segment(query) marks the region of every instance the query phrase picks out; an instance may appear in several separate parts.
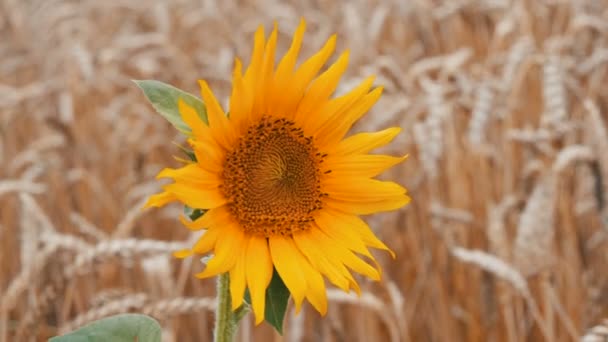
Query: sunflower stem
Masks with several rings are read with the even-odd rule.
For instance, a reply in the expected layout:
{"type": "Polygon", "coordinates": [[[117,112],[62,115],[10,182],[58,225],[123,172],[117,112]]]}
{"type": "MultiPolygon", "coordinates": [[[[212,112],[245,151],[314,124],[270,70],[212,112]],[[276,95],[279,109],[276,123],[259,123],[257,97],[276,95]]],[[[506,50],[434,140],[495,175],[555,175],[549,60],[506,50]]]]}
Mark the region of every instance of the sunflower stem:
{"type": "Polygon", "coordinates": [[[217,303],[216,318],[214,332],[214,342],[233,342],[233,337],[236,330],[237,320],[231,307],[232,306],[229,288],[229,273],[225,273],[218,276],[217,287],[217,303]]]}

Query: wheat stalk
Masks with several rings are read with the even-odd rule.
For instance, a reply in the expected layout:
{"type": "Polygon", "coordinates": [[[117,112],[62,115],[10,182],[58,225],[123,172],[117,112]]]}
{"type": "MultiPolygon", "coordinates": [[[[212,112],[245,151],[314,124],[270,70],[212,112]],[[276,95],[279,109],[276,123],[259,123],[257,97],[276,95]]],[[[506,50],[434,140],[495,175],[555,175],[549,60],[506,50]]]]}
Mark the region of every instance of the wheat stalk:
{"type": "Polygon", "coordinates": [[[93,238],[98,241],[105,240],[108,238],[108,235],[85,218],[81,215],[73,211],[70,215],[70,219],[79,231],[84,234],[93,238]]]}
{"type": "Polygon", "coordinates": [[[46,186],[43,184],[34,182],[27,180],[17,179],[12,180],[4,180],[0,181],[0,196],[5,194],[14,192],[23,193],[39,194],[44,192],[46,190],[46,186]]]}
{"type": "Polygon", "coordinates": [[[56,252],[57,248],[56,246],[49,246],[37,252],[36,256],[32,261],[27,268],[22,269],[20,273],[12,280],[0,300],[0,312],[7,312],[14,308],[21,293],[30,288],[35,281],[42,270],[51,260],[50,257],[56,252]]]}
{"type": "Polygon", "coordinates": [[[527,283],[522,274],[511,265],[495,256],[479,250],[470,250],[459,247],[455,247],[450,251],[455,257],[464,262],[473,264],[495,275],[508,283],[522,295],[526,297],[530,296],[530,292],[527,283]]]}
{"type": "Polygon", "coordinates": [[[581,338],[581,342],[604,342],[608,340],[608,319],[605,319],[599,324],[593,327],[581,338]]]}
{"type": "Polygon", "coordinates": [[[187,313],[196,312],[203,310],[210,311],[215,309],[216,303],[215,298],[190,298],[180,297],[151,301],[146,294],[139,293],[126,296],[122,298],[113,300],[99,307],[94,308],[78,316],[71,321],[62,325],[60,329],[61,334],[74,330],[89,323],[111,315],[133,311],[137,311],[161,319],[166,319],[173,316],[187,313]]]}
{"type": "Polygon", "coordinates": [[[179,298],[172,298],[160,300],[145,305],[141,308],[141,312],[161,319],[187,313],[202,311],[213,311],[216,307],[216,298],[183,298],[177,297],[179,298]]]}
{"type": "Polygon", "coordinates": [[[517,196],[512,195],[504,197],[498,205],[491,206],[488,212],[488,229],[487,233],[490,246],[490,250],[500,258],[507,261],[511,260],[511,248],[505,226],[504,222],[507,214],[518,202],[517,196]]]}
{"type": "Polygon", "coordinates": [[[83,253],[78,254],[72,264],[66,267],[64,277],[68,279],[74,275],[87,271],[90,264],[97,260],[102,260],[114,257],[132,257],[166,253],[167,254],[188,247],[184,242],[169,242],[153,240],[127,239],[122,240],[109,240],[103,241],[94,246],[83,253]]]}
{"type": "Polygon", "coordinates": [[[124,313],[142,308],[148,299],[147,295],[143,294],[134,294],[129,296],[109,302],[102,306],[90,310],[79,315],[71,321],[62,325],[59,330],[60,334],[64,334],[92,322],[114,314],[124,313]]]}
{"type": "Polygon", "coordinates": [[[471,263],[495,275],[508,283],[516,289],[525,300],[541,331],[545,337],[551,336],[548,332],[537,305],[532,296],[526,281],[521,273],[512,266],[500,259],[492,255],[482,251],[476,250],[470,250],[459,247],[456,247],[451,250],[452,255],[464,262],[471,263]]]}
{"type": "Polygon", "coordinates": [[[399,332],[395,320],[385,309],[385,303],[369,292],[363,292],[360,297],[352,293],[346,293],[340,290],[328,289],[327,292],[327,297],[330,302],[343,303],[358,305],[364,308],[369,309],[376,313],[381,319],[388,329],[388,332],[390,337],[390,341],[399,341],[399,332]]]}
{"type": "Polygon", "coordinates": [[[475,103],[473,108],[471,120],[469,122],[468,139],[472,146],[476,146],[485,142],[486,137],[485,132],[491,113],[495,95],[491,87],[487,84],[482,84],[477,90],[475,103]]]}
{"type": "Polygon", "coordinates": [[[561,64],[558,56],[550,55],[543,65],[543,98],[545,105],[545,109],[546,115],[542,117],[546,122],[554,125],[562,122],[566,119],[567,107],[567,102],[565,89],[563,80],[561,64]]]}
{"type": "Polygon", "coordinates": [[[520,217],[517,233],[514,243],[514,247],[513,254],[515,259],[515,263],[521,271],[527,274],[531,274],[538,271],[554,261],[554,255],[552,251],[552,245],[554,234],[554,221],[556,182],[556,176],[550,173],[542,178],[534,188],[520,217]]]}
{"type": "Polygon", "coordinates": [[[555,160],[552,167],[553,171],[558,174],[562,172],[571,165],[577,162],[591,162],[595,160],[595,157],[593,152],[589,147],[581,145],[573,145],[565,148],[560,151],[555,160]]]}

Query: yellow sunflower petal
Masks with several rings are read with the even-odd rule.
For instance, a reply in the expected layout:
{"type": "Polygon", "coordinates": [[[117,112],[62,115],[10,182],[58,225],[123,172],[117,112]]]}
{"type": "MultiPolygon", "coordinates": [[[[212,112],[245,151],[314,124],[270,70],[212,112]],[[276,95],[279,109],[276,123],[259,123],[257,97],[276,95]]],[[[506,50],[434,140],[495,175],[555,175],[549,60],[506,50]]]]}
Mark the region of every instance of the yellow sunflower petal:
{"type": "Polygon", "coordinates": [[[300,311],[302,302],[306,296],[307,286],[307,282],[304,274],[302,273],[300,264],[303,257],[295,245],[292,239],[278,235],[269,237],[270,254],[274,265],[278,273],[293,297],[297,313],[300,311]]]}
{"type": "Polygon", "coordinates": [[[323,251],[319,249],[319,247],[311,237],[309,232],[300,232],[302,233],[295,234],[293,238],[296,245],[300,251],[308,260],[313,266],[329,279],[329,281],[339,288],[347,292],[349,288],[349,279],[344,273],[349,272],[344,268],[341,269],[330,262],[326,257],[323,251]]]}
{"type": "Polygon", "coordinates": [[[201,95],[206,106],[208,119],[209,123],[210,131],[216,141],[218,141],[225,149],[230,149],[236,138],[232,127],[229,123],[229,121],[219,103],[209,87],[206,81],[202,80],[199,80],[199,84],[201,88],[201,95]]]}
{"type": "Polygon", "coordinates": [[[196,274],[196,277],[201,278],[206,278],[227,272],[234,267],[237,259],[237,253],[234,252],[244,248],[245,237],[243,232],[239,227],[234,224],[224,226],[218,237],[214,248],[215,254],[208,262],[204,271],[196,274]]]}
{"type": "MultiPolygon", "coordinates": [[[[327,265],[316,264],[317,269],[325,275],[327,276],[330,281],[345,291],[349,291],[351,287],[359,294],[361,293],[360,287],[350,272],[345,266],[342,260],[331,257],[327,252],[327,251],[320,247],[318,234],[323,234],[319,229],[313,226],[306,234],[297,234],[293,240],[300,239],[300,236],[304,237],[312,247],[308,251],[316,254],[315,259],[318,262],[323,260],[327,262],[327,265]],[[334,283],[328,273],[323,270],[327,267],[327,271],[335,274],[339,274],[347,280],[347,285],[343,288],[334,283]]],[[[341,281],[340,284],[344,284],[341,281]]]]}
{"type": "Polygon", "coordinates": [[[260,76],[260,80],[257,86],[260,88],[261,96],[257,96],[254,100],[254,105],[252,111],[258,113],[268,113],[268,108],[267,103],[274,101],[274,97],[272,91],[274,72],[275,50],[277,41],[278,29],[276,21],[275,23],[274,28],[267,42],[260,76]]]}
{"type": "Polygon", "coordinates": [[[190,163],[179,169],[165,168],[158,174],[156,178],[172,178],[176,181],[207,187],[217,187],[221,184],[221,180],[217,174],[208,171],[201,168],[199,164],[195,163],[190,163]]]}
{"type": "Polygon", "coordinates": [[[284,56],[279,63],[277,68],[276,75],[276,80],[283,79],[287,79],[287,76],[291,75],[295,66],[298,57],[306,27],[306,23],[304,19],[301,19],[299,24],[296,30],[290,47],[284,56]]]}
{"type": "Polygon", "coordinates": [[[192,248],[192,252],[198,254],[206,254],[214,248],[221,233],[221,228],[215,228],[205,231],[203,234],[198,240],[192,248]]]}
{"type": "Polygon", "coordinates": [[[248,115],[252,108],[253,98],[252,90],[246,87],[243,79],[242,70],[242,64],[238,57],[235,61],[235,65],[233,73],[232,92],[230,99],[230,121],[234,123],[235,129],[239,132],[245,129],[248,123],[248,115]]]}
{"type": "Polygon", "coordinates": [[[217,171],[221,170],[221,163],[224,157],[224,151],[217,145],[218,143],[213,137],[213,133],[207,125],[198,115],[195,109],[188,105],[182,99],[178,99],[178,107],[182,118],[191,129],[194,138],[187,140],[194,149],[194,152],[198,160],[206,160],[205,166],[209,170],[218,172],[217,171]]]}
{"type": "MultiPolygon", "coordinates": [[[[245,73],[244,78],[244,83],[246,88],[254,91],[252,95],[254,99],[261,95],[261,91],[255,86],[258,84],[262,67],[265,45],[264,28],[261,24],[255,32],[254,47],[252,53],[251,60],[250,64],[245,73]]],[[[254,113],[250,113],[250,117],[256,114],[254,113]]]]}
{"type": "Polygon", "coordinates": [[[358,119],[362,116],[377,102],[381,95],[383,90],[382,86],[373,90],[369,93],[347,108],[339,111],[327,121],[323,131],[321,133],[317,133],[317,143],[319,147],[323,147],[335,144],[342,139],[347,132],[358,119]]]}
{"type": "Polygon", "coordinates": [[[390,128],[376,132],[369,132],[359,133],[346,138],[332,148],[328,150],[328,153],[338,155],[362,154],[367,153],[376,148],[386,145],[391,141],[401,132],[401,128],[397,127],[392,127],[390,128]]]}
{"type": "Polygon", "coordinates": [[[343,155],[341,156],[329,156],[326,161],[325,167],[332,172],[325,178],[330,179],[334,178],[341,179],[346,177],[351,178],[361,177],[362,178],[369,178],[377,176],[386,170],[404,161],[408,156],[398,157],[383,155],[343,155]]]}
{"type": "Polygon", "coordinates": [[[174,252],[173,254],[176,258],[180,258],[180,259],[192,256],[194,254],[205,254],[213,249],[217,240],[219,233],[219,229],[210,229],[202,235],[191,249],[185,249],[174,252]]]}
{"type": "MultiPolygon", "coordinates": [[[[306,27],[306,23],[302,18],[295,33],[290,47],[279,63],[274,78],[273,93],[277,94],[281,93],[282,94],[292,80],[293,72],[301,46],[306,27]]],[[[271,113],[277,112],[280,108],[279,104],[281,101],[277,100],[277,103],[272,103],[271,113]]]]}
{"type": "Polygon", "coordinates": [[[339,245],[336,245],[333,240],[320,230],[315,229],[311,229],[312,236],[315,236],[320,248],[324,249],[329,257],[342,262],[348,267],[354,271],[364,275],[373,280],[380,280],[380,272],[368,264],[347,249],[339,245]]]}
{"type": "MultiPolygon", "coordinates": [[[[232,310],[235,310],[242,305],[246,284],[245,274],[245,270],[247,258],[246,248],[239,250],[233,252],[237,254],[237,258],[234,267],[229,271],[230,281],[230,290],[231,298],[232,310]]],[[[247,246],[248,242],[249,241],[245,241],[243,246],[247,246]]]]}
{"type": "Polygon", "coordinates": [[[332,54],[335,48],[336,38],[334,34],[318,52],[305,62],[297,69],[292,78],[286,85],[285,89],[281,90],[280,94],[285,94],[276,98],[273,108],[273,113],[281,113],[281,115],[291,118],[295,115],[297,105],[301,100],[308,85],[332,54]]]}
{"type": "Polygon", "coordinates": [[[304,258],[302,254],[298,253],[301,257],[300,266],[301,271],[306,279],[307,283],[307,288],[306,297],[315,309],[323,316],[327,313],[327,297],[325,285],[323,278],[319,272],[310,265],[308,261],[304,258]]]}
{"type": "Polygon", "coordinates": [[[181,116],[183,121],[191,128],[193,136],[197,138],[203,138],[209,134],[208,126],[206,124],[197,113],[195,109],[186,103],[183,99],[179,98],[178,101],[178,110],[181,116]]]}
{"type": "Polygon", "coordinates": [[[189,140],[190,145],[192,146],[199,166],[210,172],[217,174],[222,171],[222,164],[225,157],[225,152],[211,136],[196,141],[192,140],[189,140]]]}
{"type": "MultiPolygon", "coordinates": [[[[306,123],[305,128],[309,134],[315,136],[318,145],[321,138],[328,134],[334,134],[331,130],[335,128],[335,121],[341,120],[343,113],[363,98],[370,90],[376,77],[372,75],[367,78],[354,88],[345,94],[320,105],[318,109],[313,113],[306,123]]],[[[334,146],[325,144],[328,146],[318,146],[329,150],[334,146]]]]}
{"type": "Polygon", "coordinates": [[[328,194],[330,198],[348,202],[371,202],[387,200],[397,200],[401,199],[405,196],[406,190],[400,185],[396,183],[388,181],[382,181],[374,179],[353,177],[349,178],[344,177],[338,179],[334,178],[330,179],[325,179],[322,184],[324,192],[328,194]]]}
{"type": "Polygon", "coordinates": [[[333,212],[337,215],[340,215],[340,220],[347,223],[352,229],[355,233],[359,235],[363,242],[367,245],[374,248],[384,250],[388,252],[394,260],[395,256],[396,257],[395,253],[382,242],[378,239],[374,233],[370,228],[367,223],[357,216],[339,212],[335,211],[333,212]]]}
{"type": "Polygon", "coordinates": [[[303,298],[307,298],[312,305],[324,316],[327,309],[327,301],[324,281],[320,273],[312,267],[305,257],[299,250],[292,239],[280,236],[269,238],[272,259],[277,271],[294,298],[296,312],[300,311],[303,298]]]}
{"type": "Polygon", "coordinates": [[[173,194],[180,201],[193,208],[197,208],[210,209],[219,207],[225,204],[227,201],[226,199],[217,187],[213,188],[209,187],[203,187],[199,186],[193,187],[192,184],[179,182],[163,186],[165,191],[173,194]]]}
{"type": "Polygon", "coordinates": [[[410,202],[410,198],[405,195],[398,198],[366,202],[351,202],[329,198],[324,199],[324,203],[329,207],[348,213],[360,215],[367,215],[382,212],[397,210],[410,202]]]}
{"type": "Polygon", "coordinates": [[[170,202],[174,201],[178,199],[173,193],[167,192],[166,191],[161,193],[150,196],[146,203],[144,204],[144,208],[155,207],[161,207],[170,202]]]}
{"type": "Polygon", "coordinates": [[[255,236],[250,238],[249,244],[247,248],[246,271],[246,276],[248,287],[250,291],[256,325],[261,323],[265,317],[265,309],[266,289],[271,281],[273,270],[273,264],[271,258],[267,239],[255,236]]]}
{"type": "Polygon", "coordinates": [[[320,103],[326,102],[335,90],[337,86],[341,76],[345,71],[348,64],[349,52],[345,51],[341,55],[334,64],[333,64],[311,84],[309,89],[308,89],[298,107],[295,120],[302,122],[305,127],[308,120],[306,119],[310,117],[309,114],[319,107],[320,103]]]}
{"type": "Polygon", "coordinates": [[[194,254],[192,250],[190,249],[184,249],[177,251],[173,252],[174,257],[181,259],[183,259],[191,256],[194,254]]]}
{"type": "Polygon", "coordinates": [[[360,237],[350,226],[348,222],[341,220],[341,216],[335,211],[327,209],[318,211],[315,216],[315,222],[320,230],[324,232],[329,237],[334,240],[336,244],[339,244],[353,251],[370,258],[374,258],[373,257],[360,237]]]}
{"type": "Polygon", "coordinates": [[[180,216],[180,220],[188,229],[193,230],[208,229],[214,227],[220,227],[229,223],[230,225],[231,215],[226,206],[221,206],[221,207],[210,209],[207,211],[200,217],[194,221],[190,221],[186,219],[183,215],[180,216]]]}

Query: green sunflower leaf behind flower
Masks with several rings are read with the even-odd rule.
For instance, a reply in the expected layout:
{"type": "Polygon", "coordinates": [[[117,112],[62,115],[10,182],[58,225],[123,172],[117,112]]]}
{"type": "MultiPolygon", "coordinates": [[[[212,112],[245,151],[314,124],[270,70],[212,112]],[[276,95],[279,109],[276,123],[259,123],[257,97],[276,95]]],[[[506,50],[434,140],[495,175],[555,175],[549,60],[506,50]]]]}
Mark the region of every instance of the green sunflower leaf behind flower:
{"type": "Polygon", "coordinates": [[[159,81],[153,80],[133,80],[136,84],[143,92],[156,111],[160,114],[175,127],[181,132],[186,134],[191,131],[190,127],[184,122],[178,109],[178,101],[180,98],[191,107],[195,109],[200,118],[207,123],[207,117],[205,105],[200,99],[184,91],[159,81]]]}
{"type": "MultiPolygon", "coordinates": [[[[284,316],[285,316],[289,298],[290,298],[290,293],[283,281],[275,270],[273,270],[273,274],[269,285],[266,291],[265,307],[266,305],[264,320],[274,327],[277,332],[282,335],[283,333],[283,328],[284,316]]],[[[251,299],[248,289],[245,293],[245,301],[251,306],[251,299]]]]}

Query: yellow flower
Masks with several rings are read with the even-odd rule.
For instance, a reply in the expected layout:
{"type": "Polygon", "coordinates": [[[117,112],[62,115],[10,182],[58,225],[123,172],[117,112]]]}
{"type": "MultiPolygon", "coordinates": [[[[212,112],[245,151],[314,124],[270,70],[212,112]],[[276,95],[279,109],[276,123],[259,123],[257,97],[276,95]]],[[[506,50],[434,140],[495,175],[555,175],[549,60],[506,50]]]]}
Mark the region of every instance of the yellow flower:
{"type": "Polygon", "coordinates": [[[192,230],[208,229],[191,249],[175,253],[179,257],[213,252],[213,256],[198,277],[205,278],[229,272],[233,310],[242,304],[245,287],[249,289],[257,324],[264,320],[265,295],[274,267],[289,290],[299,311],[305,298],[322,314],[326,314],[327,302],[324,277],[340,289],[360,291],[349,269],[375,280],[380,279],[380,270],[367,247],[392,251],[376,237],[359,215],[398,209],[409,202],[405,189],[394,182],[380,181],[373,178],[406,158],[367,153],[388,143],[399,133],[400,128],[390,128],[382,131],[345,136],[353,124],[368,111],[381,95],[382,88],[371,89],[374,77],[368,78],[345,95],[331,98],[348,63],[348,51],[344,52],[327,70],[316,76],[334,51],[336,39],[333,35],[316,54],[296,68],[296,61],[306,26],[303,19],[296,31],[289,50],[275,68],[276,26],[266,42],[263,27],[257,29],[250,65],[243,75],[239,59],[235,63],[229,118],[224,112],[205,81],[200,81],[201,93],[207,109],[208,122],[202,121],[193,108],[180,100],[178,109],[184,121],[191,129],[189,140],[198,160],[177,169],[165,169],[157,176],[172,178],[175,182],[163,187],[164,192],[151,197],[147,206],[162,206],[171,201],[178,201],[191,207],[209,209],[202,217],[193,222],[181,221],[192,230]],[[368,258],[376,267],[362,260],[360,256],[368,258]]]}

